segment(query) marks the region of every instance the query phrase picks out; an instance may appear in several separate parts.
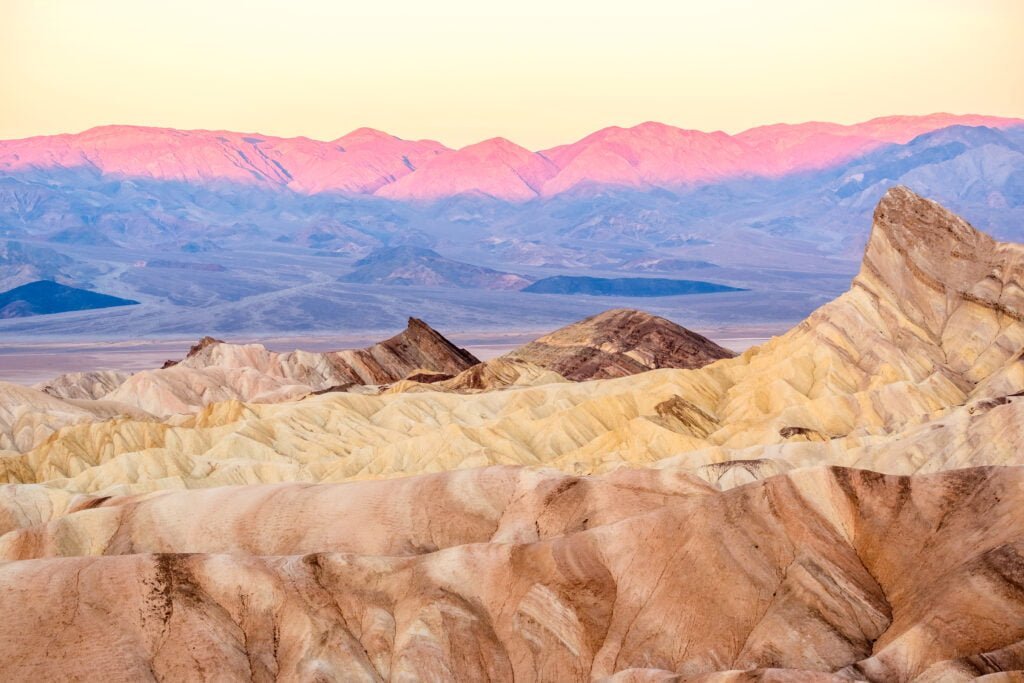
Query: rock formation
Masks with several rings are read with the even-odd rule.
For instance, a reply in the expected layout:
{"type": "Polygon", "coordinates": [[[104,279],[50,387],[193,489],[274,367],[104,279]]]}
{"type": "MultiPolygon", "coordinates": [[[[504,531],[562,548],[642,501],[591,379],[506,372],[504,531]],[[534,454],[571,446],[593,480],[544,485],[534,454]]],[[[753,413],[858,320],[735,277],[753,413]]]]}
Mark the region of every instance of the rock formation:
{"type": "Polygon", "coordinates": [[[141,372],[128,376],[88,373],[64,375],[42,386],[44,391],[64,398],[103,398],[139,407],[159,416],[194,412],[211,403],[230,400],[266,403],[296,399],[342,386],[388,384],[404,378],[415,370],[422,369],[454,375],[478,363],[478,359],[464,349],[457,347],[420,319],[410,318],[406,331],[365,349],[320,353],[301,351],[286,353],[273,352],[258,344],[229,344],[207,336],[192,346],[184,360],[168,363],[161,369],[141,372]]]}
{"type": "Polygon", "coordinates": [[[616,308],[564,327],[525,345],[508,354],[508,358],[527,361],[575,381],[619,377],[659,368],[698,368],[716,360],[734,357],[734,353],[697,334],[663,318],[635,310],[616,308]]]}
{"type": "MultiPolygon", "coordinates": [[[[397,338],[345,358],[417,378],[372,395],[336,391],[264,404],[225,399],[163,420],[104,401],[65,399],[8,384],[0,404],[0,560],[0,604],[7,628],[0,642],[0,675],[5,679],[95,678],[429,680],[777,680],[960,681],[1024,669],[1024,361],[1024,245],[998,243],[932,202],[896,187],[878,205],[863,264],[849,291],[766,345],[692,369],[669,368],[586,382],[566,382],[517,357],[466,368],[472,359],[417,322],[397,338]]],[[[165,373],[210,373],[211,387],[243,366],[292,382],[327,377],[328,360],[210,342],[165,373]]],[[[567,337],[575,345],[602,347],[593,320],[567,337]]],[[[640,364],[645,356],[617,347],[605,353],[640,364]]]]}

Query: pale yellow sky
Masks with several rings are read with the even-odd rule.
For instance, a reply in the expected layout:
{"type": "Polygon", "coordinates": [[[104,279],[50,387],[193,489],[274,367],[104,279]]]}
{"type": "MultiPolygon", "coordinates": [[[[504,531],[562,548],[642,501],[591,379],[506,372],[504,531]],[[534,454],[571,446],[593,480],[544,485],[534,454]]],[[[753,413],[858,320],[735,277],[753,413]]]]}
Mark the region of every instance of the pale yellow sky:
{"type": "Polygon", "coordinates": [[[853,122],[891,113],[953,112],[1024,116],[1024,0],[737,0],[677,1],[519,0],[503,3],[465,0],[377,0],[358,3],[304,0],[0,0],[0,139],[79,130],[110,123],[235,130],[332,139],[362,125],[383,129],[405,138],[433,138],[455,147],[499,134],[533,149],[569,142],[602,127],[655,120],[683,127],[734,132],[763,123],[821,120],[853,122]]]}

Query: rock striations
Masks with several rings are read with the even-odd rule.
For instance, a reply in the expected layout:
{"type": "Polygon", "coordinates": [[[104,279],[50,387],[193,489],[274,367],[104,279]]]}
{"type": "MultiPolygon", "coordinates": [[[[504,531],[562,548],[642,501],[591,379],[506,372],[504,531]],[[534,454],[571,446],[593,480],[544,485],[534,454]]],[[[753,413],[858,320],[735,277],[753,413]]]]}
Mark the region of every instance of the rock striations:
{"type": "Polygon", "coordinates": [[[523,360],[558,373],[573,381],[619,377],[659,368],[698,368],[720,359],[734,357],[734,353],[695,333],[660,317],[629,309],[618,309],[607,311],[562,328],[508,354],[509,359],[523,360]]]}
{"type": "Polygon", "coordinates": [[[246,368],[308,387],[352,375],[415,377],[379,394],[329,392],[275,403],[182,401],[184,412],[154,389],[123,383],[101,402],[6,386],[0,394],[0,481],[0,598],[7,634],[0,642],[0,675],[5,679],[489,680],[958,681],[1024,669],[1024,289],[1024,246],[996,242],[932,202],[895,187],[879,202],[863,264],[849,291],[786,334],[736,357],[696,337],[634,312],[614,311],[550,335],[541,352],[480,364],[419,322],[391,341],[345,356],[344,372],[336,355],[273,354],[259,347],[211,343],[154,378],[207,373],[207,393],[243,385],[246,368]],[[690,354],[694,367],[569,383],[552,369],[563,347],[599,348],[610,357],[585,372],[608,377],[690,354]],[[601,333],[654,326],[654,347],[601,333]],[[109,401],[129,398],[165,419],[109,401]]]}

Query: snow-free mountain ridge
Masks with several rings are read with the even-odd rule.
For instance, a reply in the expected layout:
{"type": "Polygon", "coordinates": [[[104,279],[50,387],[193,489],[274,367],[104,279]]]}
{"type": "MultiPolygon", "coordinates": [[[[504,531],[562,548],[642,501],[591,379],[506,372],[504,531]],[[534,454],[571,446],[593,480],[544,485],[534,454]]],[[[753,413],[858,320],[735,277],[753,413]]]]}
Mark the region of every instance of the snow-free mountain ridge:
{"type": "Polygon", "coordinates": [[[905,143],[923,133],[954,125],[1007,127],[1024,124],[1021,119],[974,115],[888,116],[853,125],[816,122],[763,126],[735,134],[689,130],[650,121],[630,128],[614,126],[597,131],[573,143],[534,152],[503,138],[493,138],[455,150],[431,140],[409,141],[365,127],[331,141],[318,141],[303,137],[285,138],[249,133],[107,125],[83,132],[0,142],[0,173],[81,168],[104,175],[193,182],[223,181],[276,186],[302,193],[338,192],[414,201],[430,201],[466,194],[480,194],[515,202],[556,195],[582,186],[607,185],[633,188],[681,187],[747,176],[769,177],[829,167],[890,143],[905,143]]]}

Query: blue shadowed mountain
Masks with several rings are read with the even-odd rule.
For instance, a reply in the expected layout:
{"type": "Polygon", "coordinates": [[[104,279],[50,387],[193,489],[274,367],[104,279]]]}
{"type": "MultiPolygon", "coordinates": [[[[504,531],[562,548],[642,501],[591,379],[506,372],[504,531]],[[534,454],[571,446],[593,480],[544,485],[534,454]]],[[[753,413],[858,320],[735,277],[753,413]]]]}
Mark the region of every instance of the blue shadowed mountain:
{"type": "Polygon", "coordinates": [[[16,318],[67,312],[135,305],[140,302],[107,295],[67,286],[51,281],[44,280],[26,284],[7,291],[0,294],[0,318],[16,318]]]}

